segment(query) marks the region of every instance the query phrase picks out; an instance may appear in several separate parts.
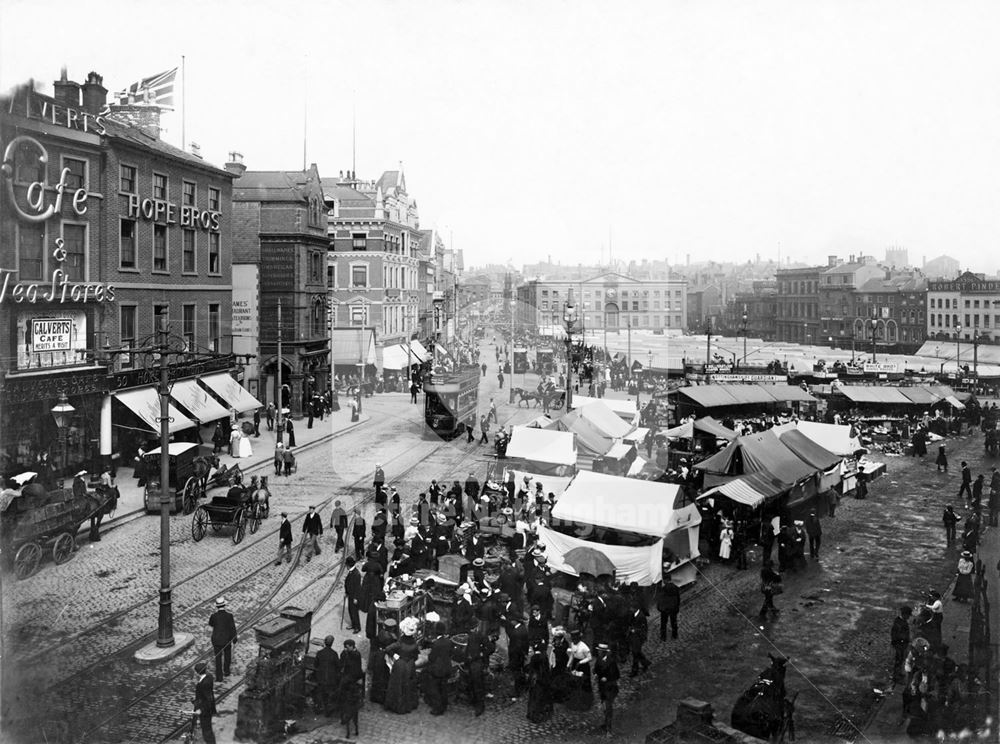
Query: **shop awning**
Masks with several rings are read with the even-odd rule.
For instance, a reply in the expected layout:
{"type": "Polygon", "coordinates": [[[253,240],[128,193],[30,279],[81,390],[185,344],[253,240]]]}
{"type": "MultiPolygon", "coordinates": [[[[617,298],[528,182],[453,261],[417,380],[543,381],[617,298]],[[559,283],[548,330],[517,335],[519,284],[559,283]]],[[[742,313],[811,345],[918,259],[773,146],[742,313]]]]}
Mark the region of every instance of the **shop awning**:
{"type": "Polygon", "coordinates": [[[895,387],[852,385],[841,385],[836,389],[854,403],[867,403],[901,405],[912,405],[911,400],[904,395],[895,387]]]}
{"type": "Polygon", "coordinates": [[[229,417],[229,412],[216,401],[209,392],[197,384],[195,379],[179,380],[172,385],[170,396],[179,403],[200,422],[204,423],[229,417]]]}
{"type": "Polygon", "coordinates": [[[577,548],[586,548],[598,551],[606,556],[615,567],[615,578],[624,583],[634,582],[640,586],[650,586],[662,581],[663,561],[663,539],[659,540],[648,546],[637,547],[615,546],[584,540],[560,533],[540,525],[537,530],[539,542],[545,547],[549,568],[575,576],[580,574],[564,561],[564,555],[577,548]]]}
{"type": "MultiPolygon", "coordinates": [[[[401,370],[407,368],[407,355],[405,347],[397,345],[385,347],[383,350],[383,355],[382,368],[388,370],[401,370]]],[[[418,361],[415,356],[411,356],[411,360],[414,364],[418,361]]]]}
{"type": "Polygon", "coordinates": [[[727,391],[727,386],[717,385],[705,385],[701,386],[693,386],[677,389],[676,394],[687,398],[701,407],[707,408],[733,406],[741,404],[727,391]]]}
{"type": "Polygon", "coordinates": [[[776,402],[805,402],[810,403],[815,402],[815,398],[799,386],[791,385],[776,384],[774,385],[761,385],[760,389],[773,398],[776,402]]]}
{"type": "Polygon", "coordinates": [[[954,407],[958,409],[964,409],[965,405],[961,402],[953,395],[948,395],[950,396],[945,396],[945,400],[949,403],[954,407]]]}
{"type": "Polygon", "coordinates": [[[331,360],[333,364],[344,366],[352,365],[356,367],[360,360],[364,360],[365,364],[376,364],[374,331],[370,328],[358,328],[339,328],[331,330],[331,360]]]}
{"type": "Polygon", "coordinates": [[[848,425],[827,424],[818,422],[800,421],[772,428],[781,436],[784,431],[795,429],[801,432],[811,440],[829,452],[842,457],[849,457],[864,449],[857,436],[851,436],[852,427],[848,425]]]}
{"type": "Polygon", "coordinates": [[[509,458],[518,458],[535,462],[571,466],[576,464],[577,457],[574,433],[517,426],[512,429],[512,436],[505,455],[509,458]]]}
{"type": "Polygon", "coordinates": [[[700,500],[719,494],[735,502],[754,508],[764,503],[766,499],[765,495],[757,491],[741,478],[737,478],[726,483],[709,489],[696,498],[700,500]]]}
{"type": "MultiPolygon", "coordinates": [[[[160,432],[160,399],[155,387],[149,386],[114,393],[114,397],[131,410],[154,432],[160,432]]],[[[168,431],[171,433],[194,427],[196,423],[180,412],[173,404],[168,402],[168,431]]]]}
{"type": "Polygon", "coordinates": [[[219,373],[199,378],[200,382],[221,398],[230,408],[234,409],[239,413],[255,410],[262,407],[261,403],[249,393],[231,376],[227,373],[219,373]]]}
{"type": "Polygon", "coordinates": [[[930,406],[941,400],[941,397],[931,392],[929,388],[921,386],[914,386],[912,387],[903,387],[899,388],[900,392],[913,403],[917,405],[925,405],[930,406]]]}
{"type": "Polygon", "coordinates": [[[648,435],[650,430],[648,428],[640,427],[634,430],[623,437],[624,442],[639,444],[643,443],[648,435]]]}
{"type": "MultiPolygon", "coordinates": [[[[409,344],[410,353],[414,356],[421,362],[425,361],[429,358],[429,354],[420,342],[416,340],[412,340],[409,344]]],[[[406,343],[401,345],[405,352],[407,347],[406,343]]]]}

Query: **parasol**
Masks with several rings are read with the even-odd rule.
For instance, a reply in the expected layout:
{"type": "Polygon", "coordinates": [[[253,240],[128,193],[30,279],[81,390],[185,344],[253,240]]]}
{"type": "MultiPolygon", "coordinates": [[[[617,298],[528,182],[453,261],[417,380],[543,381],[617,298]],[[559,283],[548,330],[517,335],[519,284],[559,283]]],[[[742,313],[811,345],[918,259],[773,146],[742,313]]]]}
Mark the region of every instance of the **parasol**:
{"type": "Polygon", "coordinates": [[[567,552],[562,558],[565,563],[581,574],[588,574],[596,577],[606,575],[614,575],[615,567],[611,560],[603,553],[593,548],[583,547],[577,547],[567,552]]]}

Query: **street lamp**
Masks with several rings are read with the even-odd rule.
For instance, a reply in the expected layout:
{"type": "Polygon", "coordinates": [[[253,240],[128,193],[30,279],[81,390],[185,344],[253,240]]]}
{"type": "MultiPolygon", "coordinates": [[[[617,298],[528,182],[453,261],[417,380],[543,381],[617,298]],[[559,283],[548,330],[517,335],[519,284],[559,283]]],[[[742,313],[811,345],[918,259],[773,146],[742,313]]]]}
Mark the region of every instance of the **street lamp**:
{"type": "Polygon", "coordinates": [[[566,331],[567,373],[566,408],[567,412],[572,410],[572,369],[573,365],[572,352],[572,331],[577,319],[577,310],[575,306],[572,302],[572,293],[566,303],[564,309],[563,319],[566,331]]]}
{"type": "Polygon", "coordinates": [[[58,402],[51,410],[58,431],[62,457],[62,472],[64,476],[68,463],[68,431],[70,424],[72,415],[76,409],[70,404],[64,391],[60,391],[58,402]]]}
{"type": "Polygon", "coordinates": [[[872,337],[872,361],[874,364],[877,360],[876,355],[876,333],[878,325],[878,320],[875,318],[870,318],[870,325],[872,337]]]}
{"type": "Polygon", "coordinates": [[[957,379],[960,379],[962,371],[960,357],[960,346],[962,327],[959,323],[955,328],[956,346],[956,357],[957,375],[957,379]]]}
{"type": "Polygon", "coordinates": [[[745,307],[742,317],[742,327],[741,327],[743,338],[743,355],[740,366],[745,363],[747,356],[747,327],[749,318],[745,307]]]}

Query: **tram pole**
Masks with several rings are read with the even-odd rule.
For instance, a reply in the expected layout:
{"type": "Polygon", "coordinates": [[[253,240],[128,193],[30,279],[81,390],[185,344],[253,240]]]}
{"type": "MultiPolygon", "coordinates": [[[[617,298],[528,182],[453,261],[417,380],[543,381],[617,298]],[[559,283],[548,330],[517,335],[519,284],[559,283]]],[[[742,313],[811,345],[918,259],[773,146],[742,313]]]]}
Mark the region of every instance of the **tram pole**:
{"type": "Polygon", "coordinates": [[[161,648],[172,647],[175,642],[173,633],[172,600],[172,592],[170,580],[170,516],[171,498],[169,488],[169,411],[168,324],[166,315],[162,315],[159,331],[160,340],[159,379],[158,387],[160,410],[160,580],[157,646],[161,648]]]}
{"type": "Polygon", "coordinates": [[[277,410],[276,417],[276,443],[280,444],[283,440],[283,416],[282,412],[283,406],[282,365],[282,305],[280,296],[277,301],[277,361],[276,406],[277,410]]]}

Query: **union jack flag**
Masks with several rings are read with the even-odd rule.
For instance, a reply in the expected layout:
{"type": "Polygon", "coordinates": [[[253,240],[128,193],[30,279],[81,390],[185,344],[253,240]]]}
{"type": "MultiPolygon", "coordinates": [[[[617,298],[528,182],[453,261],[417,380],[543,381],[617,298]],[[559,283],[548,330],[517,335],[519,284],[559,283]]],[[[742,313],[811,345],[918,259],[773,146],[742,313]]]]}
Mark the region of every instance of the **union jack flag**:
{"type": "Polygon", "coordinates": [[[176,77],[178,68],[177,67],[143,79],[132,84],[116,95],[119,105],[125,105],[131,103],[146,103],[168,108],[174,108],[174,93],[176,77]]]}

